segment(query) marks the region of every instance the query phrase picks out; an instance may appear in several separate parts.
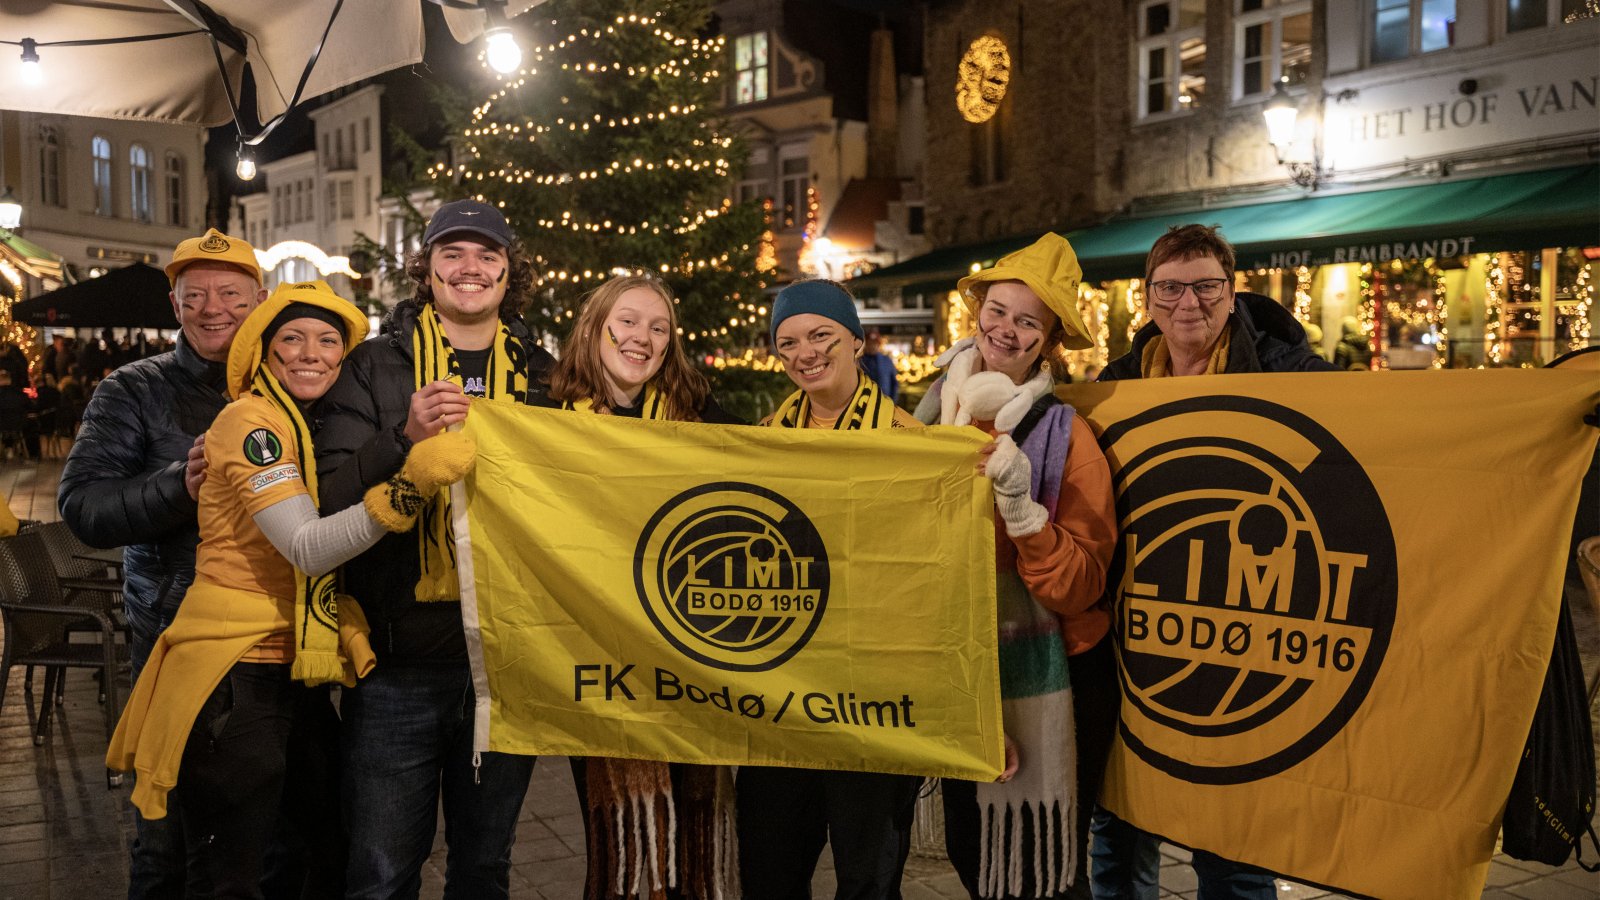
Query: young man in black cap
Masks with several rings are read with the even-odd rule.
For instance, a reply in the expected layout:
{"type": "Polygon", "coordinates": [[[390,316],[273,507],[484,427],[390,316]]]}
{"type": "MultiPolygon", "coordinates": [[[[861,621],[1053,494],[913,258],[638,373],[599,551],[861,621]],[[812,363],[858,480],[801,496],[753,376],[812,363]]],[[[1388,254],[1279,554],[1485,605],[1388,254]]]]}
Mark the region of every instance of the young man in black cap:
{"type": "MultiPolygon", "coordinates": [[[[378,667],[342,700],[344,802],[351,847],[348,898],[415,897],[436,828],[435,813],[442,792],[448,847],[445,897],[504,898],[509,894],[510,850],[534,758],[486,752],[475,761],[472,744],[474,696],[461,615],[448,490],[429,496],[413,532],[388,536],[344,567],[343,587],[366,611],[378,667]]],[[[316,447],[324,515],[360,502],[365,491],[396,473],[411,445],[465,420],[473,396],[526,400],[527,384],[554,363],[517,314],[534,285],[534,268],[498,209],[477,200],[446,203],[431,219],[421,248],[406,264],[417,293],[393,308],[378,337],[355,349],[323,403],[316,447]]]]}

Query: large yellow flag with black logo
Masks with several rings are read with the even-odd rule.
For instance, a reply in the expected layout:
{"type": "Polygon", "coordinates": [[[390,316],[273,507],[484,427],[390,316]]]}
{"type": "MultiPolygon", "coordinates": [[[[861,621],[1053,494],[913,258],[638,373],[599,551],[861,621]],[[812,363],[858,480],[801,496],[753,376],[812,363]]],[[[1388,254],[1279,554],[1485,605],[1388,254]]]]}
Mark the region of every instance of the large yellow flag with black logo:
{"type": "Polygon", "coordinates": [[[1600,380],[1591,374],[1544,370],[1169,378],[1075,387],[1064,392],[1097,431],[1112,467],[1122,539],[1111,570],[1124,694],[1121,725],[1101,803],[1140,828],[1302,881],[1387,900],[1478,897],[1483,887],[1501,816],[1533,716],[1551,649],[1578,488],[1600,433],[1581,420],[1600,400],[1600,380]]]}
{"type": "Polygon", "coordinates": [[[856,432],[754,428],[643,421],[477,401],[467,422],[479,456],[455,503],[466,624],[478,690],[477,747],[496,751],[895,772],[990,779],[1000,772],[1002,755],[996,642],[991,488],[973,469],[985,436],[971,429],[890,429],[856,432]]]}

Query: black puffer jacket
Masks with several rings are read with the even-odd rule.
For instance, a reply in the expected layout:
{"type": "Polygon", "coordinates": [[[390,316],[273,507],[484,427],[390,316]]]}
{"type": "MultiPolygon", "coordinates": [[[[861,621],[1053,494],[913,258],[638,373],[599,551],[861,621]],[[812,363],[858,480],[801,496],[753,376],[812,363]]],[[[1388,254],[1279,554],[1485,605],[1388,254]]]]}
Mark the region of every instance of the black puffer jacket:
{"type": "MultiPolygon", "coordinates": [[[[1335,367],[1311,351],[1303,328],[1291,313],[1270,297],[1240,291],[1229,324],[1231,333],[1226,373],[1313,371],[1332,371],[1335,367]]],[[[1144,346],[1161,331],[1152,320],[1135,333],[1130,352],[1109,363],[1097,380],[1108,381],[1141,377],[1141,364],[1144,346]]]]}
{"type": "Polygon", "coordinates": [[[83,412],[82,425],[59,480],[58,505],[62,518],[80,539],[98,548],[125,546],[125,602],[142,610],[170,614],[177,607],[194,575],[195,551],[198,544],[197,505],[184,486],[186,456],[197,435],[205,432],[225,405],[225,364],[209,362],[193,352],[180,334],[176,351],[125,364],[101,382],[83,412]]]}
{"type": "MultiPolygon", "coordinates": [[[[400,469],[410,445],[402,433],[414,387],[412,340],[421,306],[412,299],[399,303],[385,319],[379,336],[360,345],[347,357],[338,380],[313,412],[319,423],[314,438],[319,479],[319,501],[324,516],[361,502],[366,489],[387,479],[400,469]]],[[[359,601],[372,629],[371,641],[381,663],[434,663],[466,660],[466,650],[458,602],[416,603],[413,592],[422,572],[415,531],[384,536],[374,547],[343,565],[341,589],[359,601]]],[[[509,330],[528,354],[530,382],[542,378],[555,360],[536,342],[520,318],[509,323],[509,330]]]]}

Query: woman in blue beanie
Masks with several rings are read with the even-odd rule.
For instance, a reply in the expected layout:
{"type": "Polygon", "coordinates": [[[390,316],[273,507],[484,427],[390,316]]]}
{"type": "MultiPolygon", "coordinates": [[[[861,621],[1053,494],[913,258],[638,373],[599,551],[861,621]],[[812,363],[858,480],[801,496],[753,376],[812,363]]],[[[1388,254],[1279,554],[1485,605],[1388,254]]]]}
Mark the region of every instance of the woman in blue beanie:
{"type": "MultiPolygon", "coordinates": [[[[737,788],[737,821],[743,896],[768,900],[808,900],[814,869],[824,845],[831,842],[840,900],[898,900],[903,869],[909,851],[910,829],[920,778],[904,775],[747,766],[739,768],[737,788]]],[[[856,363],[864,347],[864,335],[853,299],[838,283],[817,280],[794,283],[778,294],[771,311],[773,347],[797,389],[761,424],[772,427],[854,429],[921,426],[911,415],[895,406],[856,363]]]]}

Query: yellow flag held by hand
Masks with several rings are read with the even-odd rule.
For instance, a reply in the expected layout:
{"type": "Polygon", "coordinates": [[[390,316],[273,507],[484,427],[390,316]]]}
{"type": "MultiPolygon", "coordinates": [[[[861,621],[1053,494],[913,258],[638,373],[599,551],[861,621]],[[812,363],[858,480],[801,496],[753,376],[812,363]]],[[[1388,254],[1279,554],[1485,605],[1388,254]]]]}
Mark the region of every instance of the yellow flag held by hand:
{"type": "Polygon", "coordinates": [[[993,779],[1002,766],[996,641],[991,489],[973,468],[986,437],[973,429],[926,429],[837,432],[650,422],[478,401],[466,425],[478,445],[478,461],[455,502],[465,617],[478,694],[477,748],[525,754],[583,755],[720,764],[759,764],[993,779]]]}
{"type": "Polygon", "coordinates": [[[1100,802],[1136,826],[1179,843],[1310,883],[1389,900],[1477,897],[1482,892],[1502,815],[1550,660],[1578,489],[1600,433],[1581,419],[1600,402],[1600,379],[1587,372],[1501,370],[1362,374],[1265,374],[1114,382],[1063,391],[1095,428],[1113,470],[1121,540],[1110,572],[1123,692],[1121,724],[1100,802]]]}

